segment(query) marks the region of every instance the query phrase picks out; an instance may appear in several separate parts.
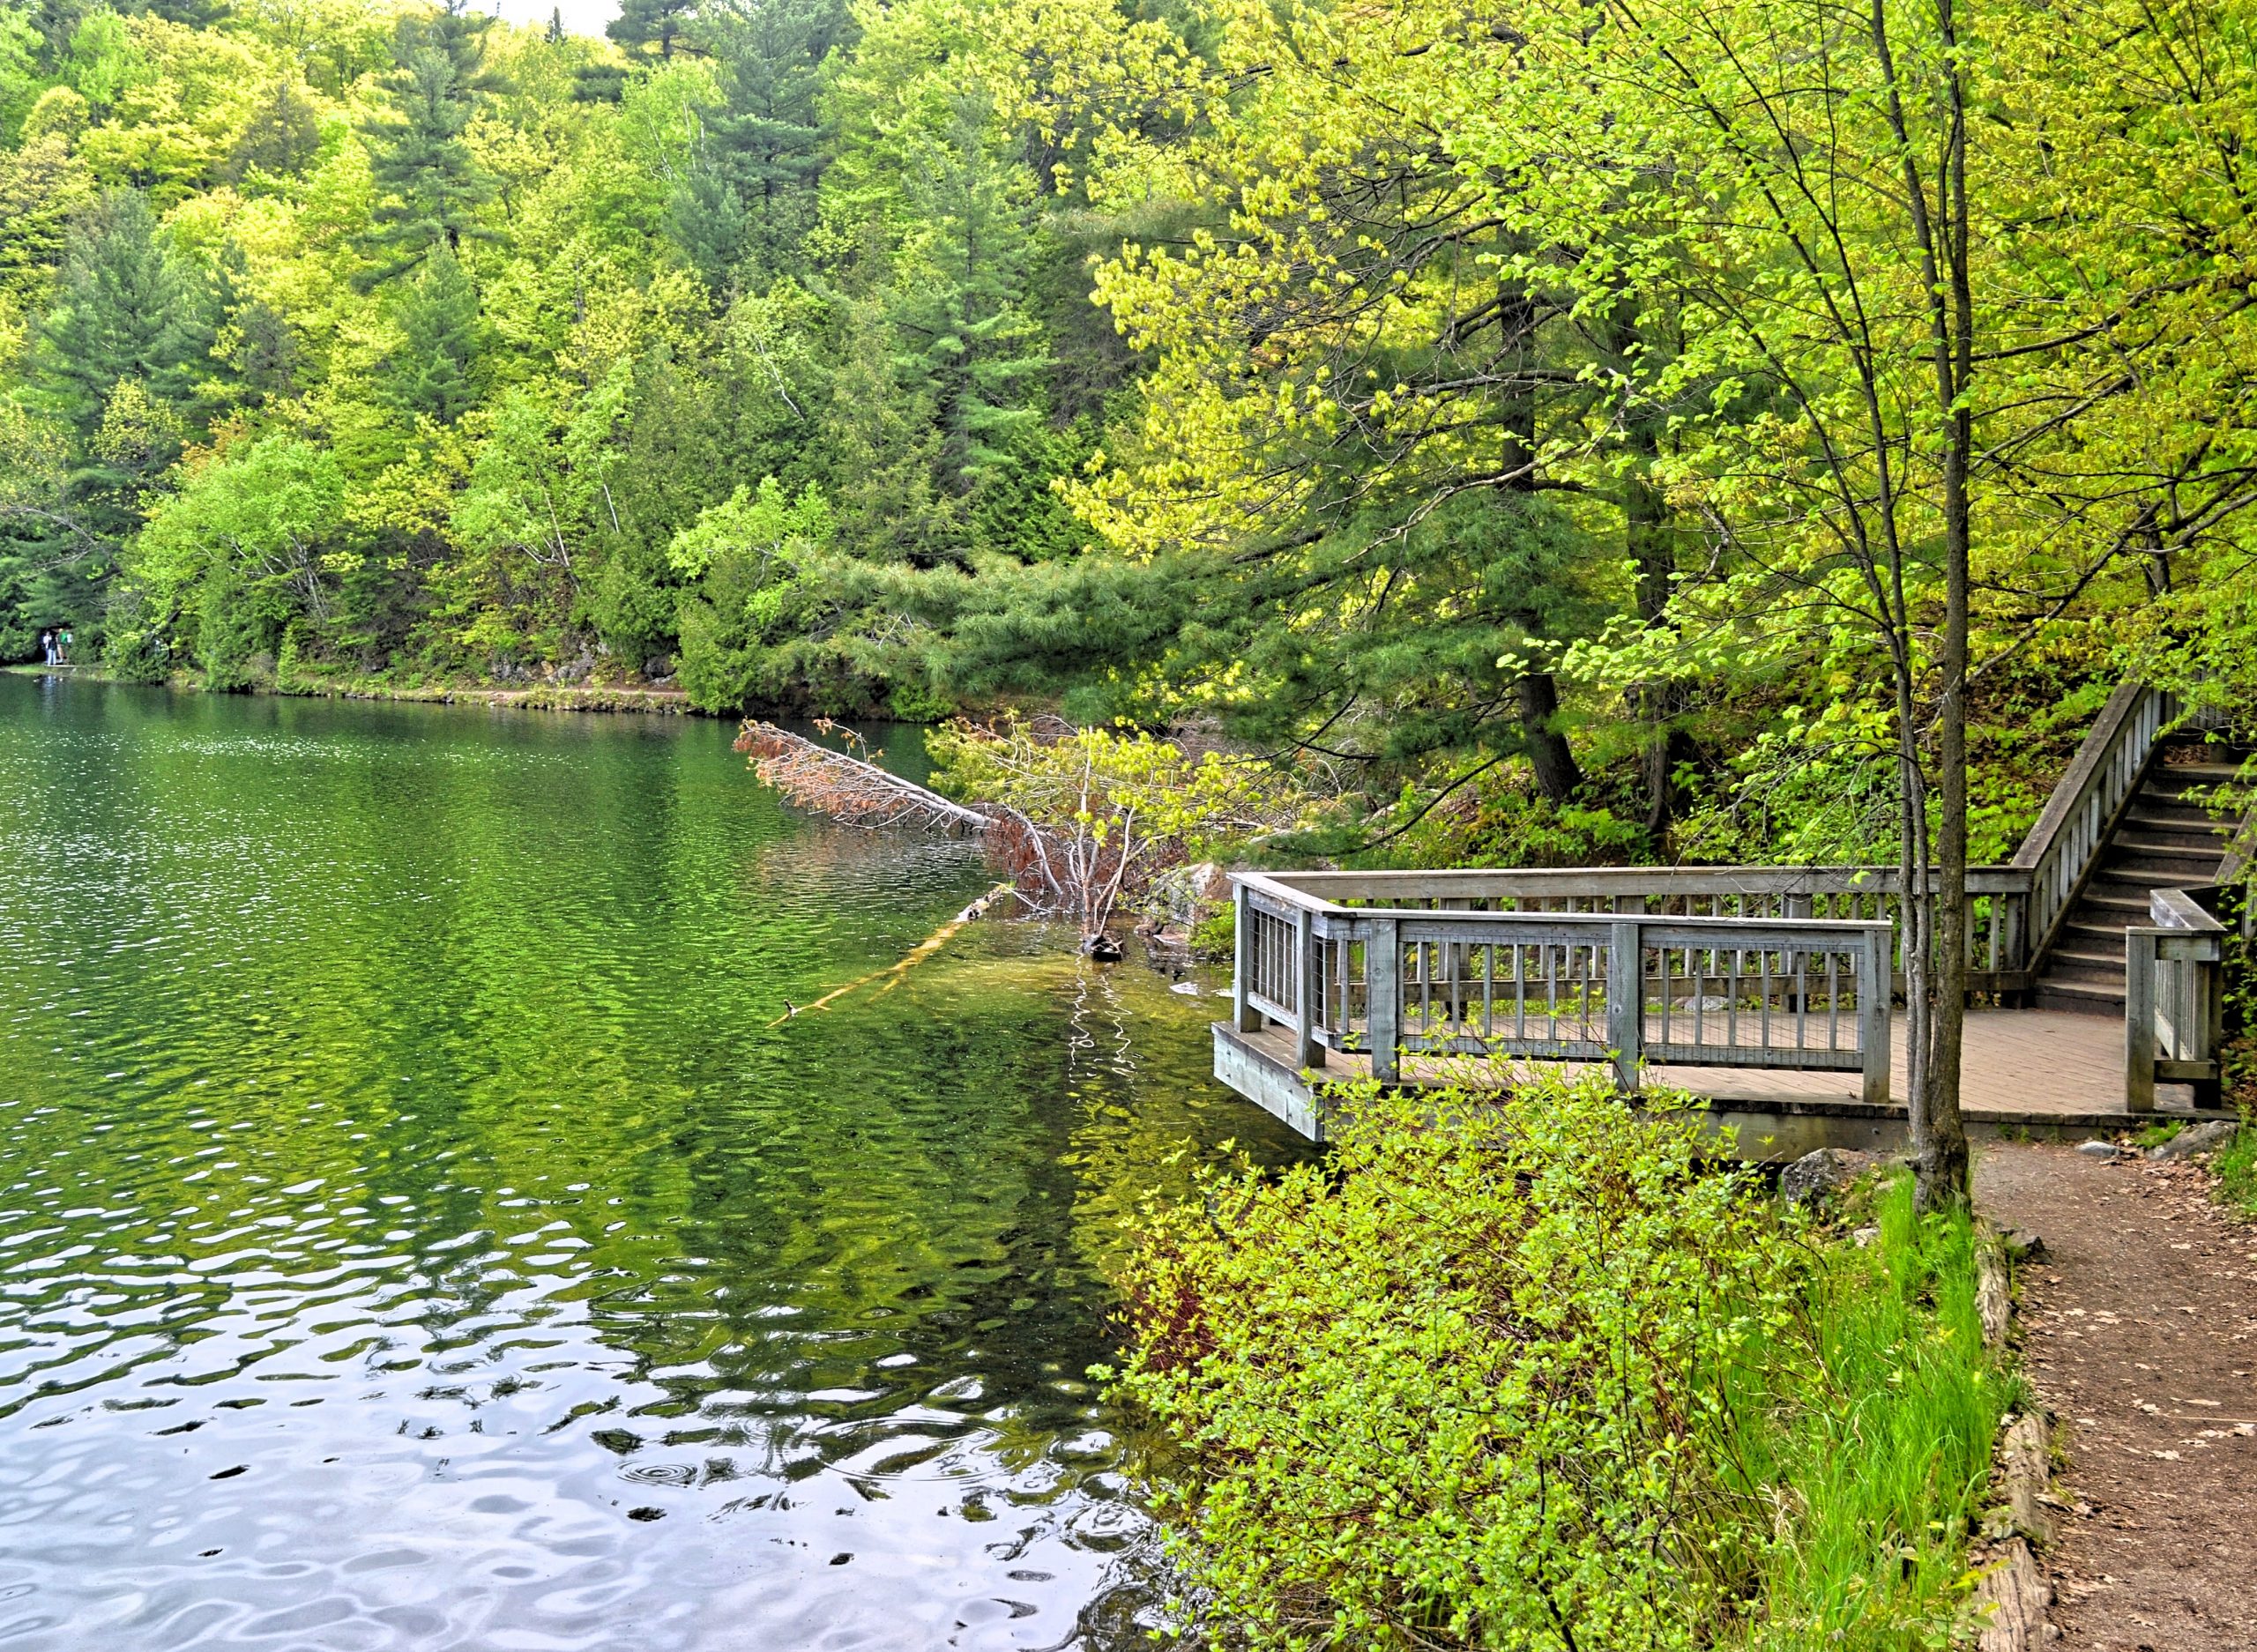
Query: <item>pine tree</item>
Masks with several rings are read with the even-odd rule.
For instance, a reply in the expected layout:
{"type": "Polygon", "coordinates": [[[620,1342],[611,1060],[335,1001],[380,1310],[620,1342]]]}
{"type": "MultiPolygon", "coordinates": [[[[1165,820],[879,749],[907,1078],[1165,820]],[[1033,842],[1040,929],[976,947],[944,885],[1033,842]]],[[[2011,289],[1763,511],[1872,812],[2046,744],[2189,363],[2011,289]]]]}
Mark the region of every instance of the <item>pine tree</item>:
{"type": "Polygon", "coordinates": [[[578,65],[574,71],[573,100],[584,103],[620,103],[622,100],[629,72],[618,64],[600,63],[578,65]]]}
{"type": "Polygon", "coordinates": [[[903,353],[903,378],[928,395],[940,427],[938,487],[960,498],[973,494],[985,473],[1010,463],[1009,447],[1040,424],[1040,376],[1049,365],[1039,325],[1024,308],[1025,288],[1033,245],[1032,200],[1023,198],[1011,162],[993,152],[986,103],[969,95],[957,100],[949,130],[916,158],[905,190],[923,233],[905,256],[887,305],[889,324],[903,353]]]}
{"type": "Polygon", "coordinates": [[[551,16],[547,25],[545,38],[547,44],[554,46],[562,44],[566,36],[560,7],[553,7],[551,16]]]}
{"type": "Polygon", "coordinates": [[[402,19],[394,42],[395,68],[383,85],[396,117],[364,128],[374,149],[370,168],[381,197],[364,245],[384,262],[359,279],[364,289],[412,270],[440,245],[457,252],[464,237],[489,238],[477,211],[495,197],[495,183],[478,163],[463,136],[482,97],[508,88],[503,78],[485,67],[485,32],[492,19],[461,9],[461,0],[451,0],[449,9],[436,15],[402,19]]]}
{"type": "Polygon", "coordinates": [[[319,149],[321,135],[318,112],[287,77],[278,77],[269,93],[256,106],[221,174],[227,182],[239,182],[254,171],[279,177],[297,175],[312,161],[319,149]]]}
{"type": "Polygon", "coordinates": [[[113,391],[123,381],[137,381],[159,400],[185,407],[209,359],[211,294],[194,266],[174,257],[162,241],[155,215],[139,191],[115,189],[100,198],[73,227],[56,297],[41,323],[35,380],[42,398],[88,441],[102,425],[113,391]]]}
{"type": "Polygon", "coordinates": [[[212,295],[198,270],[165,246],[153,212],[139,192],[119,189],[101,197],[74,227],[56,297],[41,324],[32,376],[34,394],[66,422],[72,433],[66,467],[65,499],[80,528],[90,536],[115,545],[139,525],[141,493],[180,454],[200,380],[211,368],[212,295]]]}
{"type": "Polygon", "coordinates": [[[632,52],[656,47],[656,54],[662,61],[670,60],[677,48],[690,48],[684,37],[693,20],[695,0],[622,0],[621,14],[606,26],[607,37],[632,52]]]}
{"type": "Polygon", "coordinates": [[[721,286],[727,268],[740,257],[749,257],[760,276],[789,272],[816,214],[817,188],[824,165],[824,131],[820,105],[824,60],[849,34],[852,22],[843,0],[752,0],[745,6],[703,23],[722,70],[726,105],[708,119],[708,167],[676,194],[675,235],[712,285],[721,286]]]}
{"type": "Polygon", "coordinates": [[[466,271],[450,250],[441,246],[428,255],[414,283],[406,292],[397,313],[405,339],[391,384],[395,403],[407,412],[427,415],[443,425],[454,422],[476,402],[483,330],[478,296],[466,271]]]}
{"type": "Polygon", "coordinates": [[[213,280],[214,307],[220,327],[211,353],[222,373],[222,382],[235,401],[253,408],[297,394],[300,352],[296,335],[285,316],[248,287],[249,261],[240,246],[231,242],[223,249],[213,280]]]}
{"type": "Polygon", "coordinates": [[[193,28],[212,28],[231,18],[233,9],[222,0],[145,0],[141,9],[168,22],[193,28]]]}

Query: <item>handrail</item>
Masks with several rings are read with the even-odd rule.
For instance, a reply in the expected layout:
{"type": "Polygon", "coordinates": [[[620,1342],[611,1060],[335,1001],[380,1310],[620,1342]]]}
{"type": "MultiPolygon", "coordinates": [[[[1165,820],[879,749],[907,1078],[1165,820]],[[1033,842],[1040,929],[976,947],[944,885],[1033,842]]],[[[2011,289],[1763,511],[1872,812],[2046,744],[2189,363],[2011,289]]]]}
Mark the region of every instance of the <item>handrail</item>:
{"type": "MultiPolygon", "coordinates": [[[[1397,904],[1408,909],[1462,908],[1473,902],[1508,911],[1589,911],[1684,917],[1879,920],[1888,917],[1903,884],[1896,868],[1870,866],[1791,867],[1732,866],[1714,867],[1289,872],[1262,874],[1265,882],[1305,900],[1345,910],[1367,910],[1370,904],[1397,904]]],[[[2031,874],[2020,868],[1987,867],[1969,870],[1966,926],[1970,991],[2015,994],[2030,988],[2027,910],[2031,874]]]]}
{"type": "MultiPolygon", "coordinates": [[[[1898,927],[1888,920],[1904,882],[1895,867],[1838,865],[1234,874],[1240,931],[1235,1010],[1243,1032],[1272,1019],[1292,1027],[1296,1066],[1322,1065],[1327,1050],[1370,1053],[1374,1076],[1394,1078],[1399,1055],[1476,1052],[1615,1061],[1627,1089],[1641,1059],[1722,1066],[1859,1068],[1868,1098],[1888,1096],[1887,1018],[1898,927]],[[1813,1005],[1828,1017],[1823,1046],[1806,1041],[1813,1005]],[[1798,1028],[1791,1042],[1774,1038],[1775,1022],[1791,1012],[1798,1028]],[[1507,988],[1512,1030],[1499,1031],[1499,988],[1507,988]],[[1845,1006],[1858,1030],[1848,1044],[1839,1031],[1845,1006]],[[1744,1018],[1761,1030],[1751,1044],[1737,1030],[1744,1018]]],[[[2131,681],[2112,694],[2011,863],[1968,869],[1969,991],[2015,993],[2030,988],[2181,710],[2172,694],[2131,681]]],[[[2151,896],[2152,923],[2127,930],[2127,1105],[2151,1108],[2156,1082],[2186,1082],[2215,1098],[2220,1069],[2223,929],[2188,890],[2163,889],[2151,896]]]]}
{"type": "Polygon", "coordinates": [[[1890,922],[1794,916],[1697,916],[1637,912],[1493,911],[1340,905],[1263,874],[1233,874],[1239,925],[1233,1001],[1240,1031],[1252,1033],[1271,1020],[1292,1029],[1295,1068],[1322,1066],[1327,1051],[1369,1055],[1374,1078],[1397,1080],[1403,1057],[1485,1054],[1613,1062],[1623,1089],[1635,1090],[1646,1060],[1680,1065],[1858,1071],[1866,1099],[1885,1102],[1889,1090],[1890,922]]]}
{"type": "Polygon", "coordinates": [[[2221,1086],[2223,994],[2223,971],[2224,925],[2185,889],[2157,889],[2149,895],[2150,925],[2128,926],[2126,932],[2126,1094],[2128,1111],[2152,1111],[2156,1082],[2186,1082],[2194,1087],[2198,1102],[2216,1102],[2221,1086]]]}
{"type": "Polygon", "coordinates": [[[2115,825],[2135,797],[2158,742],[2179,712],[2175,696],[2141,682],[2125,682],[2111,696],[2031,830],[2015,852],[2012,864],[2030,873],[2028,967],[2040,969],[2086,884],[2115,825]]]}
{"type": "Polygon", "coordinates": [[[2012,858],[2011,865],[2034,868],[2060,835],[2080,797],[2098,773],[2135,704],[2150,691],[2143,682],[2130,681],[2119,685],[2104,703],[2070,764],[2049,796],[2046,805],[2012,858]]]}

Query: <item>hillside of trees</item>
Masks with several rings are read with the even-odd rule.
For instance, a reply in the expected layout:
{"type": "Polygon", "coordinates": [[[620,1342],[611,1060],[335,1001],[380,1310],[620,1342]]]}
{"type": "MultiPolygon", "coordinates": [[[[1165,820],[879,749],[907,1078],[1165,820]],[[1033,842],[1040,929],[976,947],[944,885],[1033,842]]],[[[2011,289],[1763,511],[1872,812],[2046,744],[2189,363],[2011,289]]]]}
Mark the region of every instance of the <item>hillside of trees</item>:
{"type": "Polygon", "coordinates": [[[1890,853],[1933,808],[1963,810],[1977,857],[2007,847],[2106,686],[2134,670],[2238,704],[2252,678],[2253,182],[2244,149],[2257,54],[2246,18],[2210,0],[1848,10],[1824,0],[1479,7],[1179,0],[631,0],[605,41],[385,0],[160,0],[134,11],[45,0],[0,8],[0,659],[60,624],[118,675],[229,688],[361,680],[675,683],[702,708],[898,715],[1038,701],[1081,721],[1198,722],[1292,763],[1364,842],[1408,853],[1832,858],[1890,853]]]}

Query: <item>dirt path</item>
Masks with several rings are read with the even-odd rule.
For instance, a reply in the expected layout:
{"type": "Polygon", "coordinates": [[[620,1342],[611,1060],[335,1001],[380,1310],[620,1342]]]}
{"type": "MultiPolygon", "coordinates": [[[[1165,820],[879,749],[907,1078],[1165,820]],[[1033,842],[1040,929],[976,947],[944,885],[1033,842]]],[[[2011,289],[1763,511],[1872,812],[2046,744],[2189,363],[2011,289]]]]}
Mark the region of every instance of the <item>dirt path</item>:
{"type": "Polygon", "coordinates": [[[2030,1229],[2045,1242],[2046,1257],[2023,1269],[2021,1307],[2028,1367],[2043,1398],[2061,1420],[2068,1462],[2056,1484],[2075,1504],[2050,1559],[2061,1646],[2112,1652],[2216,1652],[2257,1648],[2257,1229],[2227,1218],[2208,1202],[2201,1172],[2190,1166],[2087,1157],[2067,1147],[2015,1145],[1989,1149],[1977,1168],[1978,1202],[2000,1224],[2030,1229]]]}

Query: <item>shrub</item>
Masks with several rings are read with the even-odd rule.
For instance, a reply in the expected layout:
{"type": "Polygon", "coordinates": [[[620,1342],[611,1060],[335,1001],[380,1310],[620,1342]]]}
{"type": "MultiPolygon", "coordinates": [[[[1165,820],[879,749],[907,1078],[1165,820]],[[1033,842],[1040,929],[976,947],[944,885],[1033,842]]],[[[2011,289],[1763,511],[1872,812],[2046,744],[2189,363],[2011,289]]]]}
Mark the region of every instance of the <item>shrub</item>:
{"type": "Polygon", "coordinates": [[[1598,1076],[1534,1078],[1509,1095],[1352,1093],[1336,1154],[1274,1179],[1214,1173],[1191,1205],[1148,1210],[1124,1283],[1134,1347],[1111,1386],[1151,1415],[1183,1450],[1182,1470],[1154,1488],[1186,1582],[1234,1633],[1262,1647],[1647,1648],[1747,1643],[1895,1646],[1948,1625],[2006,1390],[1972,1328],[1971,1243],[1963,1218],[1915,1218],[1908,1183],[1885,1201],[1882,1243],[1869,1252],[1824,1245],[1741,1171],[1713,1169],[1681,1098],[1640,1119],[1598,1076]]]}

